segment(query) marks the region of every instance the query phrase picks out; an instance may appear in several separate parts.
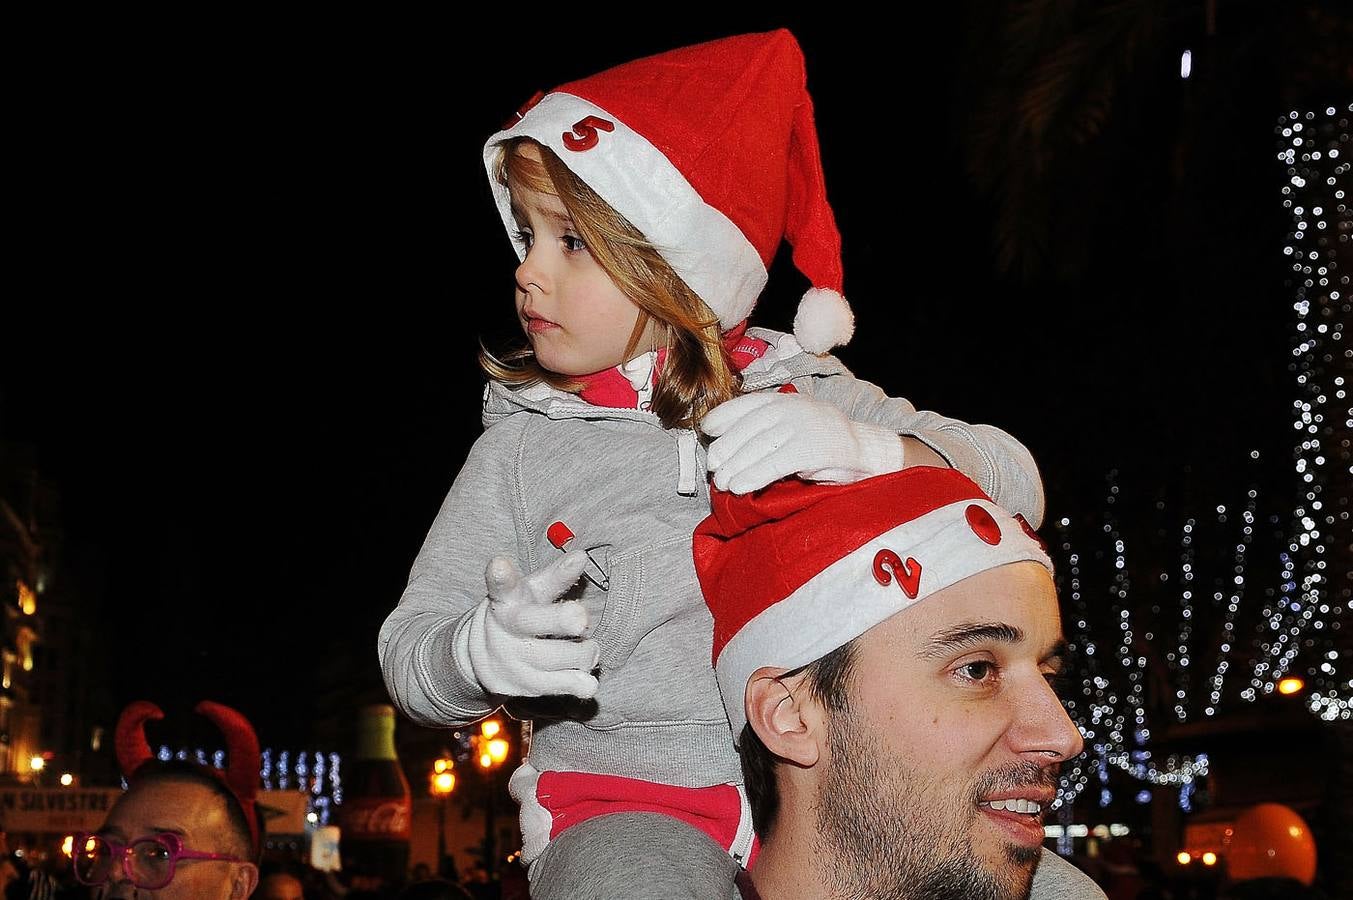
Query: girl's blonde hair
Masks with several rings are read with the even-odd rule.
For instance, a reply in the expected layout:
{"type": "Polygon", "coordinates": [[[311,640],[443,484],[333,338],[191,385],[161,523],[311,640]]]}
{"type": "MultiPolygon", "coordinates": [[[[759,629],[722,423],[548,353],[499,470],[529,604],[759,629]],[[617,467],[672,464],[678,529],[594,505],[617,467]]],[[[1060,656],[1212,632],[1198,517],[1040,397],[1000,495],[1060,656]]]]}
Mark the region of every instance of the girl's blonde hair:
{"type": "MultiPolygon", "coordinates": [[[[548,148],[526,137],[503,143],[494,172],[499,183],[558,196],[596,262],[640,312],[624,354],[632,358],[650,319],[658,321],[668,354],[654,391],[651,408],[666,428],[693,427],[710,409],[738,394],[739,381],[723,344],[718,319],[699,296],[682,281],[653,244],[581,180],[548,148]],[[540,152],[540,164],[516,151],[527,142],[540,152]]],[[[480,364],[490,378],[512,386],[544,382],[560,390],[577,392],[582,386],[573,379],[540,367],[528,341],[499,356],[481,347],[480,364]]]]}

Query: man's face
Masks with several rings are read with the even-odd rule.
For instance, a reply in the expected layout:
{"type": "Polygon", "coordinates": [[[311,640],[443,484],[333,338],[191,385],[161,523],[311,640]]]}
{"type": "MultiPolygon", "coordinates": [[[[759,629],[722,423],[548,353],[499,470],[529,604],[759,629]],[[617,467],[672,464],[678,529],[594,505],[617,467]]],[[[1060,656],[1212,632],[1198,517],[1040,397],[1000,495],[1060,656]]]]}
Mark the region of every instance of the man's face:
{"type": "Polygon", "coordinates": [[[1048,572],[1036,563],[1021,561],[974,575],[874,627],[859,639],[847,710],[831,714],[827,757],[816,810],[822,857],[837,867],[837,884],[853,886],[860,897],[1009,899],[1026,898],[1043,839],[1042,815],[1054,797],[1058,764],[1082,751],[1082,740],[1048,682],[1061,669],[1062,637],[1054,589],[1048,572]]]}
{"type": "MultiPolygon", "coordinates": [[[[204,786],[189,782],[161,781],[132,786],[116,803],[98,834],[120,844],[128,844],[140,838],[172,833],[177,834],[186,850],[235,855],[225,803],[204,786]]],[[[97,898],[136,898],[140,900],[244,900],[253,889],[257,872],[252,864],[212,860],[179,859],[172,882],[156,890],[137,889],[126,877],[120,864],[114,868],[114,876],[96,891],[97,898]]]]}

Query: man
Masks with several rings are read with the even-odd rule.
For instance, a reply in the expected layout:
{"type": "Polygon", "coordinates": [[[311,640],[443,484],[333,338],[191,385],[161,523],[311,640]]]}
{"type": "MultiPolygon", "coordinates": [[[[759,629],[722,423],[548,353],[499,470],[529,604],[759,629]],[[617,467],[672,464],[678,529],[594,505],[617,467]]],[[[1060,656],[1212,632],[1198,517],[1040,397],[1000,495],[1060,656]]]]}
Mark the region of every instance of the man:
{"type": "Polygon", "coordinates": [[[1050,685],[1063,668],[1064,649],[1050,561],[1034,534],[953,470],[915,468],[849,485],[817,486],[789,480],[743,498],[715,491],[712,514],[695,532],[696,567],[715,621],[716,670],[743,760],[762,852],[738,883],[742,900],[944,898],[999,899],[1104,897],[1088,878],[1043,849],[1043,816],[1054,798],[1059,764],[1081,753],[1082,740],[1050,685]]]}
{"type": "Polygon", "coordinates": [[[118,720],[116,752],[129,789],[116,801],[98,833],[77,836],[72,860],[78,881],[95,887],[98,900],[151,897],[163,900],[247,900],[258,882],[257,861],[260,835],[254,804],[258,786],[259,750],[252,728],[236,711],[217,704],[202,702],[196,709],[214,721],[226,736],[230,767],[224,772],[185,761],[162,762],[152,757],[143,730],[146,720],[164,716],[154,705],[142,701],[129,706],[118,720]]]}

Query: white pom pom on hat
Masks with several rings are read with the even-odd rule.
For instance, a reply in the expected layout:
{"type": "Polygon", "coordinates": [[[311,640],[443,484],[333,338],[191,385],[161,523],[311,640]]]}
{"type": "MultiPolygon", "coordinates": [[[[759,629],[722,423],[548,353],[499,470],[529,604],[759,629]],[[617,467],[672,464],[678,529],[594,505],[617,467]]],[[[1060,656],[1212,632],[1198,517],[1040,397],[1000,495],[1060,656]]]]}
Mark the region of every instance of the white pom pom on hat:
{"type": "Polygon", "coordinates": [[[854,315],[847,301],[838,291],[822,288],[813,288],[806,292],[800,301],[793,325],[793,332],[800,345],[807,351],[814,354],[822,354],[835,347],[848,343],[854,332],[854,315]]]}
{"type": "Polygon", "coordinates": [[[532,98],[505,129],[490,137],[484,148],[485,168],[508,234],[517,231],[508,190],[494,176],[502,143],[526,136],[551,149],[558,158],[651,241],[680,277],[715,313],[723,330],[730,330],[749,317],[767,281],[768,269],[782,240],[793,246],[792,261],[812,284],[795,319],[794,334],[806,351],[820,354],[851,339],[854,318],[844,299],[840,235],[827,196],[803,53],[792,33],[783,30],[740,35],[660,53],[561,86],[532,98]]]}

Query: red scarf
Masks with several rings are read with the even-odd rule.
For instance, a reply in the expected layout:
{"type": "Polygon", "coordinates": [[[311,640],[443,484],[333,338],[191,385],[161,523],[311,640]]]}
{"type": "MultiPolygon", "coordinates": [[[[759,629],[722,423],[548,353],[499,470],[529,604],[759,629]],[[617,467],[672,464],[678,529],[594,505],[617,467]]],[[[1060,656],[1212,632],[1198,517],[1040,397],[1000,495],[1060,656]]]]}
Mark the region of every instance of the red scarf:
{"type": "MultiPolygon", "coordinates": [[[[583,400],[595,406],[626,409],[638,408],[639,396],[626,375],[616,366],[598,373],[582,376],[578,379],[583,385],[580,395],[583,400]]],[[[730,355],[734,368],[739,372],[756,359],[761,358],[770,347],[769,343],[758,338],[746,336],[747,324],[745,320],[723,335],[723,345],[730,355]]],[[[650,376],[652,385],[656,384],[666,358],[667,349],[658,350],[657,359],[650,376]]]]}

